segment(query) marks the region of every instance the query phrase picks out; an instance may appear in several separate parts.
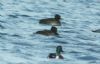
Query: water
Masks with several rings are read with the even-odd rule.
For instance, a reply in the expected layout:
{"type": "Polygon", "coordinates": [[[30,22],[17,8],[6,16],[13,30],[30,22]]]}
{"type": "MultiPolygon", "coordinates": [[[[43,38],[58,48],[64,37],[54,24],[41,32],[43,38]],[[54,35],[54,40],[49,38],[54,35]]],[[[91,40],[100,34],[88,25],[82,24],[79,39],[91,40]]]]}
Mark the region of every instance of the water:
{"type": "Polygon", "coordinates": [[[93,33],[92,30],[99,29],[100,27],[100,0],[0,0],[0,64],[100,64],[100,33],[93,33]],[[62,24],[62,26],[56,26],[60,35],[59,37],[53,36],[46,36],[38,35],[34,34],[36,31],[46,29],[50,29],[51,27],[52,26],[44,25],[40,25],[39,23],[39,19],[51,17],[55,16],[53,15],[56,14],[60,14],[62,18],[61,22],[62,24]],[[47,57],[49,53],[54,52],[57,45],[62,45],[65,52],[62,55],[64,56],[64,60],[52,59],[48,59],[47,57]]]}

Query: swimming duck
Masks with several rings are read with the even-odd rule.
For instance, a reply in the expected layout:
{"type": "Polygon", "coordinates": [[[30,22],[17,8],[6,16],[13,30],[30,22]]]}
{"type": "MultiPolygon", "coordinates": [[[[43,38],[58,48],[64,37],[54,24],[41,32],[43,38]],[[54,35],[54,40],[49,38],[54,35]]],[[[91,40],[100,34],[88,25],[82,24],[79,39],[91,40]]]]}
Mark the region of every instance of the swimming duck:
{"type": "Polygon", "coordinates": [[[60,18],[61,20],[61,16],[57,14],[55,14],[55,18],[51,18],[41,19],[39,23],[41,24],[45,24],[55,26],[60,26],[61,25],[60,18]]]}
{"type": "Polygon", "coordinates": [[[98,29],[91,32],[100,33],[100,29],[98,29]]]}
{"type": "Polygon", "coordinates": [[[57,28],[52,26],[51,29],[52,30],[47,30],[37,31],[36,34],[39,34],[47,36],[54,35],[58,35],[57,30],[57,28]]]}
{"type": "Polygon", "coordinates": [[[48,57],[51,58],[52,58],[55,59],[53,58],[60,59],[64,59],[64,58],[61,54],[62,51],[63,53],[62,46],[57,46],[56,49],[56,53],[50,53],[48,57]]]}

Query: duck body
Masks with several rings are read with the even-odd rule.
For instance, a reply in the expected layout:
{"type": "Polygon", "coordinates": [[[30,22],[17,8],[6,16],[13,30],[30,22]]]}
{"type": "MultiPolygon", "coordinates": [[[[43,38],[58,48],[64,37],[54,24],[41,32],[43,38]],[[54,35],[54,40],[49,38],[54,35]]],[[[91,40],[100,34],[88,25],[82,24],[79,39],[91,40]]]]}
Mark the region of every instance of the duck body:
{"type": "Polygon", "coordinates": [[[61,19],[60,15],[56,14],[55,17],[56,18],[50,18],[42,19],[38,22],[41,24],[45,24],[55,26],[60,26],[61,24],[60,19],[61,19]]]}
{"type": "Polygon", "coordinates": [[[57,28],[55,27],[51,27],[51,30],[47,30],[37,31],[36,34],[39,34],[47,36],[54,35],[58,35],[57,30],[57,28]]]}
{"type": "Polygon", "coordinates": [[[55,26],[60,26],[61,25],[60,21],[55,19],[56,18],[48,18],[46,19],[41,19],[39,23],[41,24],[45,24],[55,26]]]}
{"type": "Polygon", "coordinates": [[[41,31],[37,31],[36,34],[39,34],[47,36],[54,35],[58,35],[49,30],[43,30],[41,31]]]}
{"type": "Polygon", "coordinates": [[[56,53],[50,53],[48,57],[52,59],[64,59],[62,55],[57,56],[56,53]]]}

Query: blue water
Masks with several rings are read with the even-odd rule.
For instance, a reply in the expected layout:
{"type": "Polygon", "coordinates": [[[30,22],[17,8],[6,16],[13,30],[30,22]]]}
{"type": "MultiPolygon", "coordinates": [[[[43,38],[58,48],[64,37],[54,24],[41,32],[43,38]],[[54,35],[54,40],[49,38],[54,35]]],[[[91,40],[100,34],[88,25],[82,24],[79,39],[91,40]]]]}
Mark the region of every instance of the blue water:
{"type": "Polygon", "coordinates": [[[100,33],[93,33],[92,30],[99,29],[100,29],[100,0],[0,0],[0,64],[100,64],[100,33]],[[40,25],[39,23],[39,19],[45,18],[54,17],[55,14],[57,14],[61,15],[62,19],[61,21],[62,25],[60,26],[56,26],[60,35],[59,37],[53,36],[47,36],[33,34],[37,31],[45,29],[49,29],[52,27],[49,25],[40,25]],[[65,56],[63,60],[57,59],[48,59],[47,57],[49,53],[54,52],[57,45],[62,45],[65,52],[61,55],[65,56]]]}

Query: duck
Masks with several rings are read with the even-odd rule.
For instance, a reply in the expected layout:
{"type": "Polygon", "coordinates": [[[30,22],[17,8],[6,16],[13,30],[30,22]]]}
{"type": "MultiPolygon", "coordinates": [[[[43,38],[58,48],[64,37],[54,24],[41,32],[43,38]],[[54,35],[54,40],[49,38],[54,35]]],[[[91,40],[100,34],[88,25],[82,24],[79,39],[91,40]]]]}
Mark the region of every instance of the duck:
{"type": "Polygon", "coordinates": [[[39,34],[47,36],[54,35],[59,35],[57,32],[57,28],[53,26],[52,26],[50,30],[47,30],[37,31],[36,34],[39,34]]]}
{"type": "Polygon", "coordinates": [[[61,16],[59,14],[55,14],[55,16],[56,17],[52,18],[40,19],[39,22],[41,24],[43,24],[55,26],[60,26],[61,25],[60,18],[61,20],[61,16]]]}
{"type": "Polygon", "coordinates": [[[96,29],[98,30],[94,30],[91,32],[100,33],[100,29],[96,29]]]}
{"type": "Polygon", "coordinates": [[[56,53],[49,53],[48,58],[53,59],[64,59],[64,58],[61,54],[62,51],[63,53],[62,46],[57,46],[56,49],[56,53]]]}

